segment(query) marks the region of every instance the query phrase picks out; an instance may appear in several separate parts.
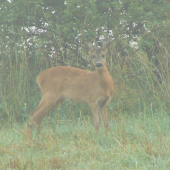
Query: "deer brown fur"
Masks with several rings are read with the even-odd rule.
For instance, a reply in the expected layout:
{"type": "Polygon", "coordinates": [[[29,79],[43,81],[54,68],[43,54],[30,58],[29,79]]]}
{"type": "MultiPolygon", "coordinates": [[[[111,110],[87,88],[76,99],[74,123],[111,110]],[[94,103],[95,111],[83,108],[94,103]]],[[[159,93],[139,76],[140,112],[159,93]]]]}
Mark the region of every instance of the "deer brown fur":
{"type": "Polygon", "coordinates": [[[60,66],[48,69],[39,74],[37,78],[37,82],[41,90],[42,94],[42,98],[39,104],[35,109],[30,115],[29,128],[28,132],[30,137],[32,136],[32,130],[35,123],[38,127],[38,131],[40,134],[41,122],[46,114],[61,102],[66,99],[70,99],[74,101],[82,102],[87,103],[91,106],[92,113],[94,121],[94,125],[97,131],[99,131],[99,114],[101,114],[105,129],[108,130],[107,104],[109,99],[113,94],[114,90],[112,78],[108,71],[106,64],[106,56],[105,58],[107,48],[111,42],[105,40],[102,47],[96,47],[89,43],[87,45],[93,60],[93,62],[96,66],[97,70],[93,72],[77,68],[72,67],[60,66]]]}

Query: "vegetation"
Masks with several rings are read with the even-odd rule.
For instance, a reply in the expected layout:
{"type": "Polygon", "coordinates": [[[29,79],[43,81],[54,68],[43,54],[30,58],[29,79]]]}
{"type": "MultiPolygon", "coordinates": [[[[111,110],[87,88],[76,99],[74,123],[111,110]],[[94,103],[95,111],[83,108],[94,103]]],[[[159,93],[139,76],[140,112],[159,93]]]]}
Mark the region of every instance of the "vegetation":
{"type": "Polygon", "coordinates": [[[107,0],[103,1],[99,0],[92,1],[84,0],[50,0],[46,1],[40,0],[35,1],[31,0],[26,1],[20,0],[14,1],[2,1],[0,4],[0,22],[1,26],[0,31],[0,169],[166,169],[170,169],[170,137],[169,128],[170,122],[170,85],[170,72],[169,68],[170,54],[170,2],[166,0],[152,0],[148,1],[137,0],[115,1],[107,0]],[[29,114],[37,105],[41,97],[41,95],[36,83],[36,77],[41,71],[51,67],[61,65],[78,67],[83,69],[94,70],[90,64],[90,60],[84,48],[84,41],[91,41],[96,42],[100,45],[100,38],[107,37],[114,40],[113,41],[108,52],[107,61],[109,70],[114,79],[115,87],[115,95],[110,101],[108,110],[109,116],[110,132],[106,135],[102,124],[100,133],[96,133],[93,126],[90,109],[86,106],[67,102],[63,104],[47,116],[43,121],[43,127],[42,134],[38,137],[34,136],[32,140],[29,139],[26,133],[29,118],[29,114]]]}
{"type": "Polygon", "coordinates": [[[0,135],[1,137],[0,146],[0,168],[3,169],[76,169],[113,169],[117,170],[122,169],[155,169],[168,170],[170,167],[170,159],[169,155],[170,151],[170,142],[169,127],[170,121],[169,116],[164,113],[158,112],[153,114],[141,113],[136,116],[134,115],[120,114],[116,116],[110,116],[110,131],[106,137],[104,126],[102,127],[100,133],[95,132],[90,116],[86,116],[80,115],[79,118],[73,119],[69,119],[65,116],[63,119],[53,118],[48,118],[44,121],[42,133],[39,137],[34,137],[31,141],[27,136],[26,132],[20,124],[6,125],[1,127],[0,135]]]}

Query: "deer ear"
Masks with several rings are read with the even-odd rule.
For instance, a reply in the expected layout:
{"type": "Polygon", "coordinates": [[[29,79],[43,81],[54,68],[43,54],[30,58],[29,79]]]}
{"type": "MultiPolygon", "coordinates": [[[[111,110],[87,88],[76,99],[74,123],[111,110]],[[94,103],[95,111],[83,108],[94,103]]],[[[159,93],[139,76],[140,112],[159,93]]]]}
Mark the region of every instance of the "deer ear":
{"type": "Polygon", "coordinates": [[[96,46],[89,42],[85,42],[85,46],[88,51],[89,52],[93,52],[96,48],[96,46]]]}
{"type": "Polygon", "coordinates": [[[109,48],[111,42],[109,38],[108,38],[101,40],[102,44],[102,49],[105,50],[109,48]]]}

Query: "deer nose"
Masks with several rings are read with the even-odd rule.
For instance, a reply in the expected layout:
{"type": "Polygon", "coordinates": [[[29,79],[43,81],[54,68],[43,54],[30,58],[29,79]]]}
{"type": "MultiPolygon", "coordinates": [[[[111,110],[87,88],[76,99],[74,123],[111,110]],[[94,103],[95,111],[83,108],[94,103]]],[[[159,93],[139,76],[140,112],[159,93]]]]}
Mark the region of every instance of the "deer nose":
{"type": "Polygon", "coordinates": [[[97,63],[96,66],[97,67],[99,68],[103,66],[103,64],[101,63],[97,63]]]}

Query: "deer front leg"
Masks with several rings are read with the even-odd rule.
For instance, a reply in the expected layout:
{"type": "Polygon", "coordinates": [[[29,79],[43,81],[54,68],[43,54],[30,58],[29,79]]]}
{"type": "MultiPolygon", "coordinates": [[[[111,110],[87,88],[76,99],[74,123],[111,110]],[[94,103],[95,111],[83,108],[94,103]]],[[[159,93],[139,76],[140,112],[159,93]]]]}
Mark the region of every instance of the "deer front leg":
{"type": "Polygon", "coordinates": [[[108,122],[107,109],[107,105],[106,104],[102,107],[100,107],[100,113],[102,117],[103,123],[106,130],[107,132],[108,130],[108,122]]]}
{"type": "Polygon", "coordinates": [[[107,103],[109,99],[109,96],[104,96],[106,97],[102,97],[98,102],[99,106],[99,111],[101,115],[105,129],[106,129],[107,132],[108,130],[108,123],[107,108],[107,103]]]}
{"type": "Polygon", "coordinates": [[[100,124],[99,121],[98,109],[98,105],[94,103],[91,103],[91,108],[94,122],[94,125],[96,130],[99,131],[100,124]]]}

